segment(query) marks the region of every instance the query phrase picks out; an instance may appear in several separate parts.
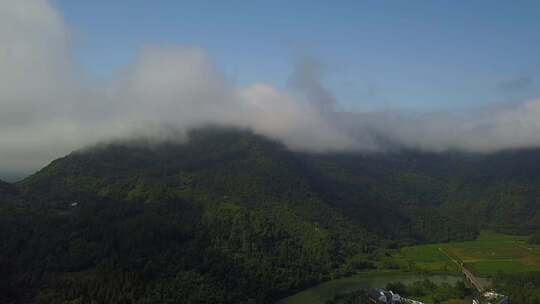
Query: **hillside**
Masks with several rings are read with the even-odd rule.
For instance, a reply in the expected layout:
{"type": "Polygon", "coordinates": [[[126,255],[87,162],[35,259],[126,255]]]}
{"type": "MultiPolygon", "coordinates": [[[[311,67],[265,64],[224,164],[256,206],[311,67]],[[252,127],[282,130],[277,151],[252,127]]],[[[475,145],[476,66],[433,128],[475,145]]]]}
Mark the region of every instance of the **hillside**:
{"type": "Polygon", "coordinates": [[[0,246],[0,267],[8,274],[0,283],[0,302],[85,303],[91,299],[98,303],[174,303],[180,301],[191,303],[271,303],[305,287],[329,278],[372,267],[384,267],[385,249],[407,244],[471,239],[477,236],[479,225],[521,231],[538,227],[534,213],[522,211],[539,209],[533,194],[537,181],[535,151],[517,151],[518,155],[473,156],[456,153],[435,154],[405,151],[373,155],[351,154],[329,154],[309,155],[291,152],[278,143],[247,131],[214,128],[192,130],[187,141],[149,144],[143,140],[108,144],[74,152],[54,162],[16,185],[1,183],[0,190],[6,198],[0,213],[0,237],[5,240],[0,246]],[[516,217],[505,218],[507,211],[516,217]]]}
{"type": "MultiPolygon", "coordinates": [[[[64,158],[57,160],[39,172],[23,181],[20,186],[33,201],[54,205],[83,199],[89,195],[113,200],[150,202],[168,199],[185,198],[209,205],[227,202],[251,208],[286,207],[304,219],[324,228],[333,227],[336,222],[344,221],[393,239],[411,238],[422,241],[433,241],[441,239],[427,235],[430,231],[420,231],[412,217],[420,213],[430,213],[425,220],[433,220],[431,231],[443,219],[433,207],[438,207],[441,194],[445,189],[442,181],[421,172],[417,174],[403,155],[388,156],[358,155],[307,155],[290,152],[278,143],[245,131],[226,129],[207,128],[193,131],[187,144],[164,143],[157,145],[148,145],[143,142],[113,144],[75,152],[64,158]],[[419,210],[415,207],[421,207],[429,212],[419,210]]],[[[455,239],[472,237],[459,235],[458,231],[455,239]]],[[[452,229],[453,224],[443,226],[452,229]]]]}
{"type": "Polygon", "coordinates": [[[336,187],[340,191],[330,191],[341,195],[331,200],[335,202],[343,201],[344,206],[354,206],[355,197],[371,198],[376,201],[393,202],[399,210],[420,207],[431,212],[439,212],[463,224],[476,223],[481,227],[503,232],[526,234],[536,231],[540,228],[540,161],[540,149],[523,149],[487,154],[473,154],[457,152],[429,153],[414,151],[400,151],[391,153],[370,155],[346,154],[316,155],[311,157],[312,161],[318,169],[317,175],[325,178],[321,185],[336,187]]]}
{"type": "Polygon", "coordinates": [[[16,195],[18,194],[18,190],[16,186],[12,184],[0,180],[0,196],[16,195]]]}
{"type": "Polygon", "coordinates": [[[375,248],[377,239],[375,235],[350,221],[320,198],[304,174],[302,164],[279,144],[246,132],[214,129],[194,130],[187,144],[167,143],[151,146],[138,142],[107,145],[73,153],[56,161],[19,184],[27,210],[14,209],[3,213],[2,223],[6,223],[3,236],[10,241],[2,248],[4,267],[11,269],[11,275],[4,289],[13,294],[12,298],[33,298],[43,303],[95,300],[100,303],[115,302],[159,303],[184,301],[202,303],[270,303],[306,286],[342,272],[340,268],[354,255],[360,262],[356,267],[363,268],[375,248]]]}

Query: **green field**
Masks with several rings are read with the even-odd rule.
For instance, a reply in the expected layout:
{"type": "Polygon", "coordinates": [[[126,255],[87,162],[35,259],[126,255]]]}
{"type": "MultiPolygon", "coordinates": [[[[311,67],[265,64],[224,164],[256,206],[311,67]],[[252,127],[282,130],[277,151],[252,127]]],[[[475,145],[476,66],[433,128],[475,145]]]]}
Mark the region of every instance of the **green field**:
{"type": "Polygon", "coordinates": [[[421,245],[402,248],[395,256],[396,260],[407,265],[412,265],[416,268],[421,270],[443,272],[455,272],[459,270],[455,262],[461,262],[478,275],[483,276],[490,276],[498,272],[511,273],[515,273],[533,271],[540,271],[540,246],[527,244],[527,236],[517,236],[495,233],[486,231],[482,231],[478,239],[473,241],[438,244],[421,245]]]}
{"type": "Polygon", "coordinates": [[[425,278],[422,271],[454,274],[452,276],[445,276],[430,274],[427,278],[437,283],[448,282],[452,283],[456,280],[461,280],[462,276],[458,264],[463,263],[471,270],[481,277],[488,277],[498,272],[511,273],[534,271],[540,271],[540,246],[527,244],[527,236],[517,236],[495,233],[487,231],[482,231],[478,239],[473,241],[432,244],[404,247],[397,253],[393,255],[393,261],[400,265],[401,270],[385,271],[375,271],[358,274],[350,277],[329,281],[303,291],[280,302],[289,304],[322,303],[338,294],[356,290],[362,286],[377,287],[383,287],[389,282],[399,281],[407,284],[425,278]]]}
{"type": "Polygon", "coordinates": [[[277,304],[323,304],[328,300],[333,299],[336,295],[353,291],[368,287],[375,288],[384,288],[390,282],[401,282],[405,284],[410,284],[417,281],[428,279],[437,284],[445,283],[454,284],[463,278],[459,275],[452,276],[450,275],[424,275],[410,272],[392,271],[383,271],[379,270],[362,273],[349,277],[342,278],[322,283],[316,286],[309,288],[279,302],[277,304]]]}

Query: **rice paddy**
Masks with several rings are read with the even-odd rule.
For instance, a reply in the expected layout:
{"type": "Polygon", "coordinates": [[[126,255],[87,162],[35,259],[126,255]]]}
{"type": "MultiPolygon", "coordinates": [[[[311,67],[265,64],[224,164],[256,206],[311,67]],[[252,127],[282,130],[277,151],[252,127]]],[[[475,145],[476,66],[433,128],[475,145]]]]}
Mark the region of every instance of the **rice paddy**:
{"type": "Polygon", "coordinates": [[[516,273],[534,271],[540,271],[540,246],[527,244],[527,236],[517,236],[483,231],[477,240],[472,241],[422,245],[407,247],[402,248],[399,253],[395,256],[397,260],[411,265],[420,270],[440,272],[457,272],[459,269],[455,262],[462,263],[465,265],[479,276],[491,276],[499,272],[506,273],[516,273]]]}

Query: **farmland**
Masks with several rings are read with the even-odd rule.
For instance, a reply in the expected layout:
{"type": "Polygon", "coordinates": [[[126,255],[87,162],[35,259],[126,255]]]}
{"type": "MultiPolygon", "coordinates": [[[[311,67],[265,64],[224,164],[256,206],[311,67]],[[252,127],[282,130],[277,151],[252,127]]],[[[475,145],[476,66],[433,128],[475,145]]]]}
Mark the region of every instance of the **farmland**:
{"type": "Polygon", "coordinates": [[[452,285],[463,278],[459,275],[425,275],[412,272],[405,272],[393,270],[378,270],[361,273],[348,277],[337,279],[322,283],[318,285],[300,292],[277,303],[280,304],[322,304],[333,298],[337,295],[358,290],[365,288],[384,288],[390,282],[400,282],[406,284],[412,284],[413,282],[420,281],[427,279],[437,284],[442,284],[444,283],[452,285]]]}
{"type": "Polygon", "coordinates": [[[515,236],[483,231],[477,240],[472,241],[422,245],[402,248],[395,256],[396,260],[400,263],[419,270],[439,272],[456,272],[459,270],[455,262],[462,263],[468,268],[480,276],[492,276],[498,272],[509,273],[520,273],[532,271],[540,271],[540,246],[527,244],[527,236],[515,236]]]}

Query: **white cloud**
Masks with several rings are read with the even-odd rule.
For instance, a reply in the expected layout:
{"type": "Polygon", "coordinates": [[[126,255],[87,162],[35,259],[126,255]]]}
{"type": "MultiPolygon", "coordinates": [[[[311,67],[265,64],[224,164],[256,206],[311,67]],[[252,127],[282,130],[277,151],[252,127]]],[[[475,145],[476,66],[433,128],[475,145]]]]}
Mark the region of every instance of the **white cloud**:
{"type": "Polygon", "coordinates": [[[461,149],[481,152],[540,145],[540,101],[531,101],[504,108],[474,111],[468,114],[442,113],[411,115],[400,113],[334,113],[335,99],[320,81],[320,68],[312,59],[300,60],[290,82],[293,90],[280,90],[268,84],[257,83],[243,87],[234,87],[216,67],[212,59],[204,50],[194,47],[145,48],[123,74],[104,87],[95,87],[82,81],[83,77],[72,60],[69,39],[69,31],[58,11],[46,0],[0,0],[0,172],[28,172],[39,168],[48,162],[71,151],[100,141],[139,135],[153,136],[161,138],[170,136],[170,128],[181,130],[209,123],[250,128],[256,132],[282,141],[291,149],[317,152],[343,150],[378,151],[388,142],[429,150],[461,149]]]}

